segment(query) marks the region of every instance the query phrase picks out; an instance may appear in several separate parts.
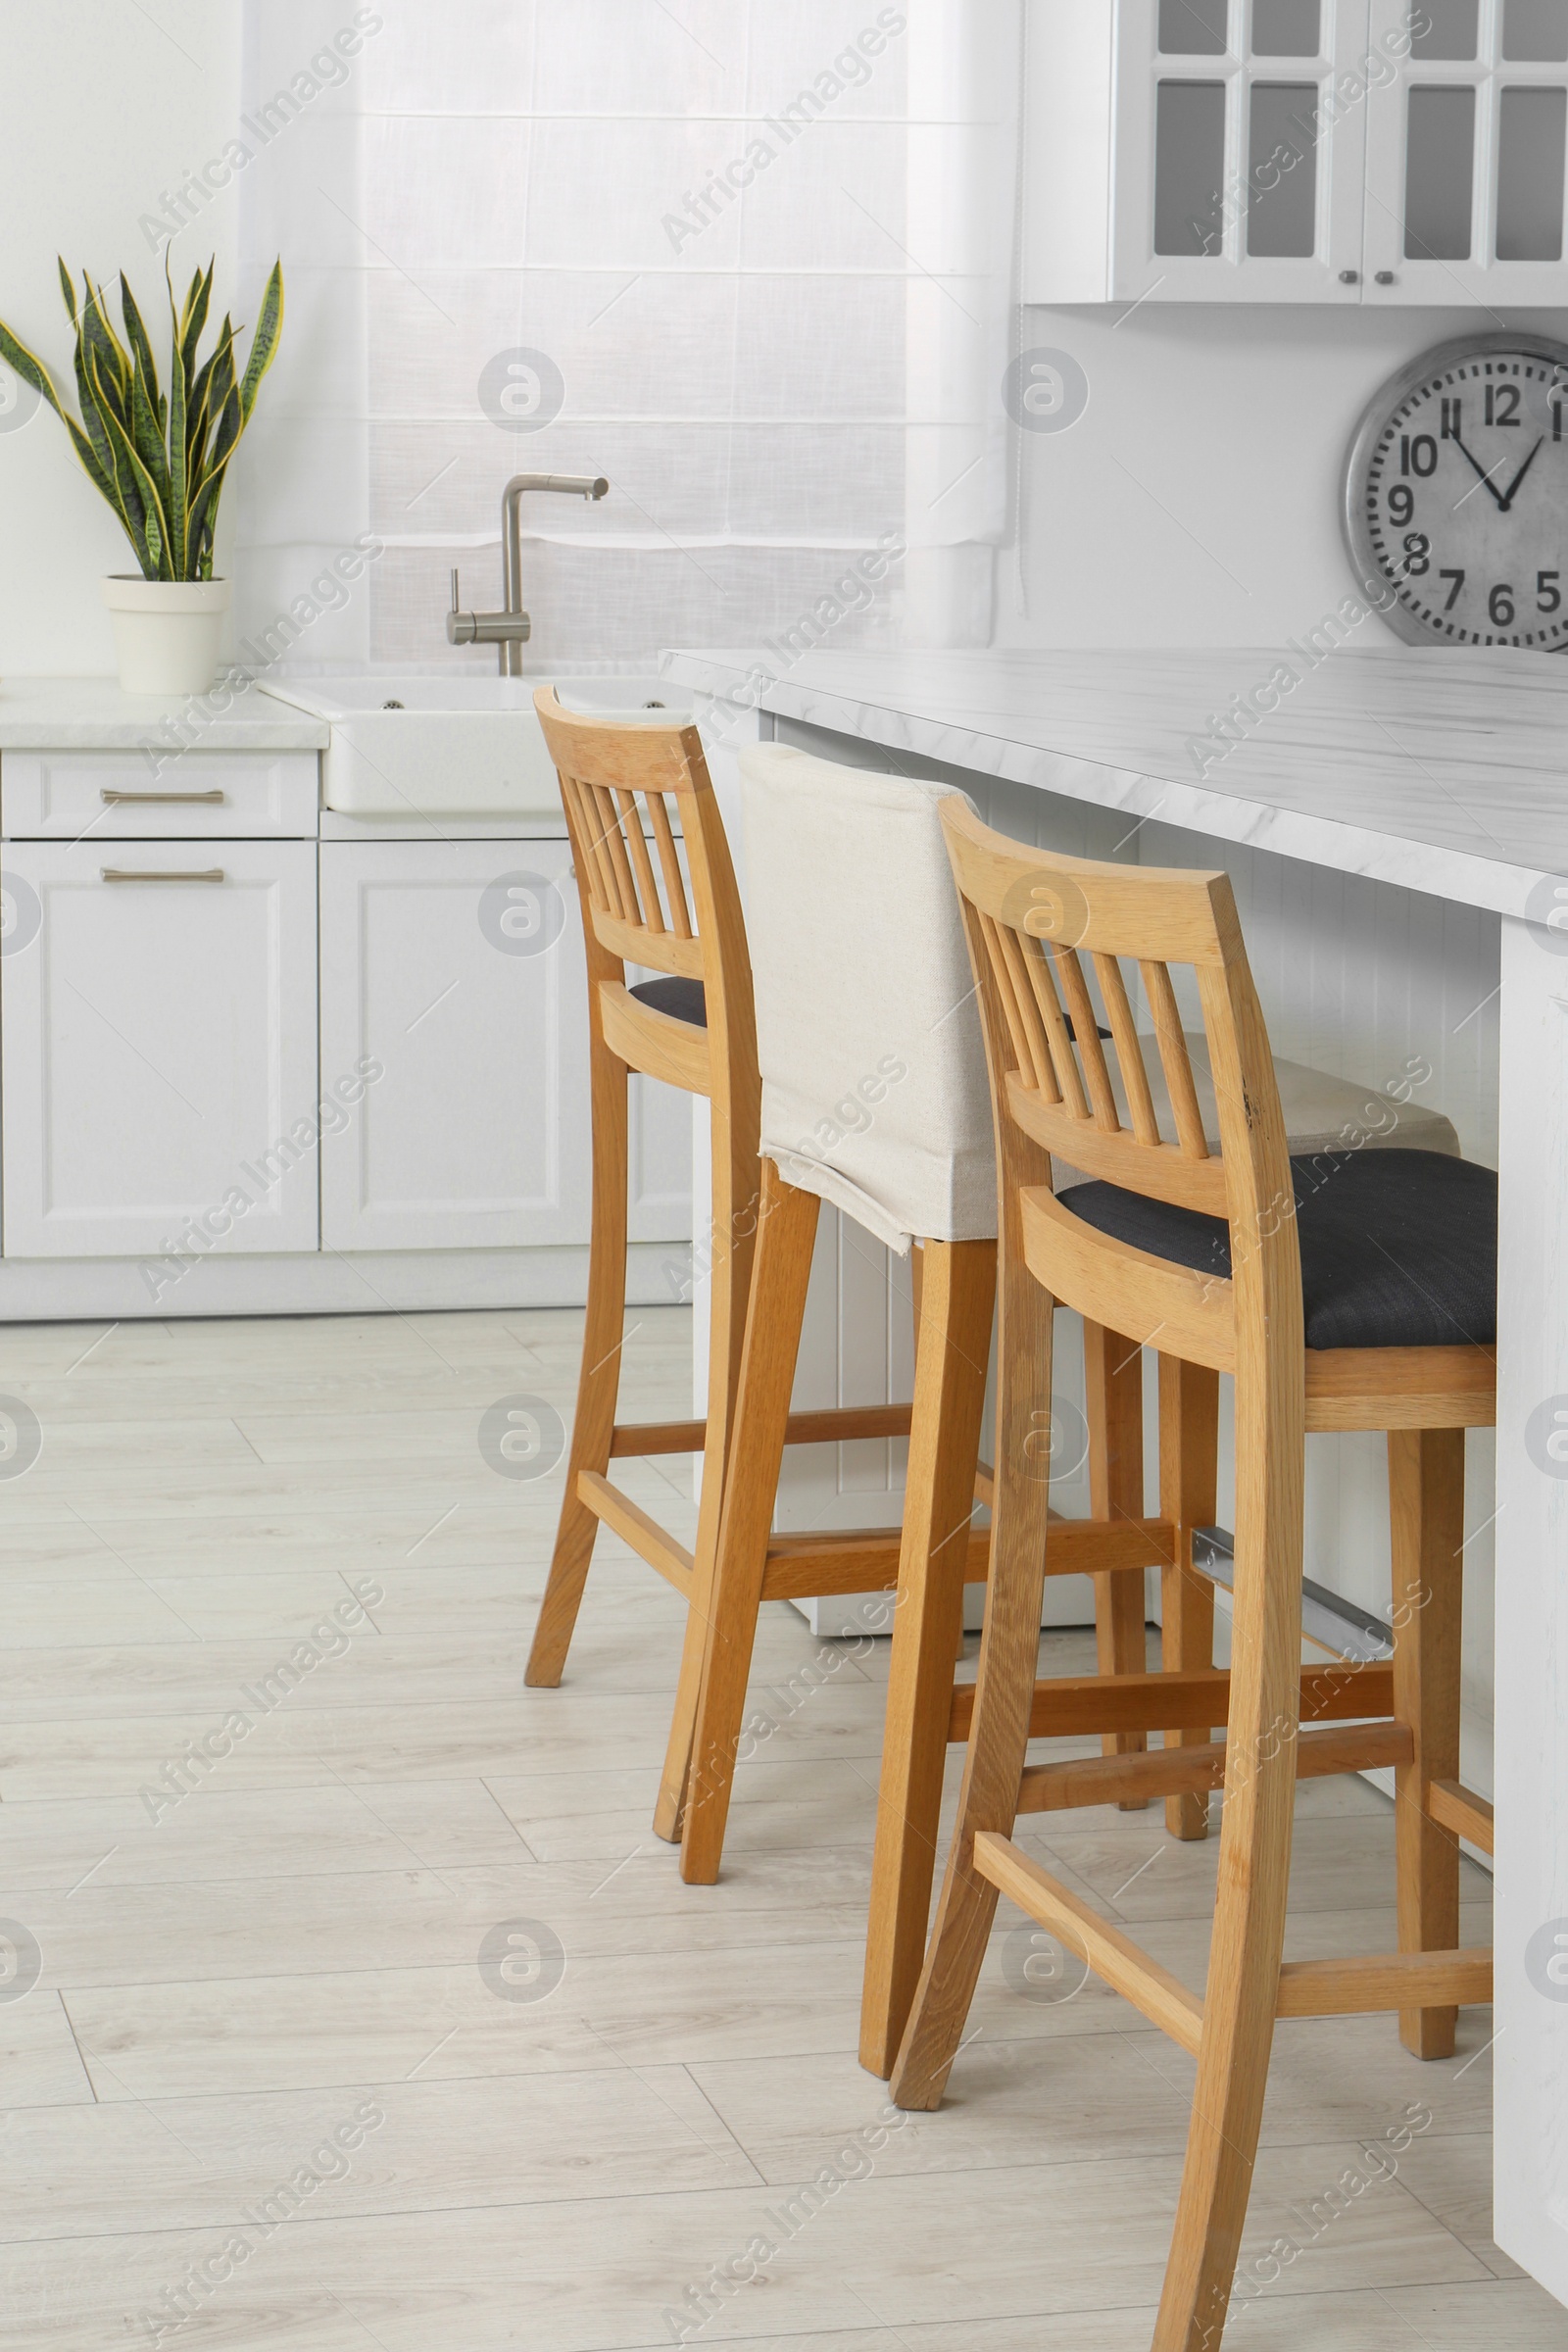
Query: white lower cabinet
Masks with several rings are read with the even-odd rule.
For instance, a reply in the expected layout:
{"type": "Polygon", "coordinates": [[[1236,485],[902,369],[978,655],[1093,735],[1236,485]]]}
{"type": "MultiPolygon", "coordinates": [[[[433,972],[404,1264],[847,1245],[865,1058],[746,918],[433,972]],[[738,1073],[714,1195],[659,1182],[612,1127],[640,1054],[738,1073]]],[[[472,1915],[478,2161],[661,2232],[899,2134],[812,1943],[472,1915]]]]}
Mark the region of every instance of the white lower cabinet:
{"type": "MultiPolygon", "coordinates": [[[[555,839],[390,843],[323,842],[321,859],[321,1056],[324,1093],[362,1064],[376,1071],[352,1116],[322,1139],[322,1239],[326,1249],[347,1251],[506,1248],[587,1242],[591,1168],[585,978],[577,898],[566,842],[555,839]]],[[[689,1101],[638,1080],[632,1141],[633,1239],[681,1241],[690,1235],[689,1101]]]]}
{"type": "Polygon", "coordinates": [[[7,842],[4,847],[6,923],[0,973],[0,1035],[4,1075],[4,1253],[8,1259],[314,1250],[318,1247],[316,843],[300,841],[7,842]]]}

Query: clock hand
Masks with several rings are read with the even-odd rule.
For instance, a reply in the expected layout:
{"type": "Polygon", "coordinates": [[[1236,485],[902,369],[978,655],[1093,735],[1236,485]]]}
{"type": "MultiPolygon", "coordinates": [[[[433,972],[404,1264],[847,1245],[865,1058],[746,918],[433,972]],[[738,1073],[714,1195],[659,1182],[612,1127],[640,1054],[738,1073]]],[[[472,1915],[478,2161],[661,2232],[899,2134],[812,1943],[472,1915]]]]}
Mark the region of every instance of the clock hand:
{"type": "Polygon", "coordinates": [[[1544,432],[1519,469],[1508,489],[1500,500],[1499,511],[1505,514],[1510,510],[1515,494],[1522,483],[1544,438],[1544,432]]]}
{"type": "Polygon", "coordinates": [[[1502,497],[1492,482],[1489,471],[1483,468],[1455,431],[1452,437],[1456,446],[1470,465],[1500,510],[1504,503],[1502,497]]]}

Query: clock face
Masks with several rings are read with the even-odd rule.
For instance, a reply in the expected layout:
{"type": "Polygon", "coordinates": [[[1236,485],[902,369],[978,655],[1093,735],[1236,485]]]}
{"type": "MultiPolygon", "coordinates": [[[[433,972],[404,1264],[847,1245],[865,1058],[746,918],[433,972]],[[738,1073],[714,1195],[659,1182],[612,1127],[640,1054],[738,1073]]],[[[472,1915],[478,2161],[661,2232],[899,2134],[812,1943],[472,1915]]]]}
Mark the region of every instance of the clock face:
{"type": "Polygon", "coordinates": [[[1407,642],[1568,650],[1568,344],[1502,332],[1449,343],[1431,351],[1380,390],[1361,421],[1351,448],[1346,481],[1346,533],[1359,577],[1377,594],[1383,617],[1407,642]]]}

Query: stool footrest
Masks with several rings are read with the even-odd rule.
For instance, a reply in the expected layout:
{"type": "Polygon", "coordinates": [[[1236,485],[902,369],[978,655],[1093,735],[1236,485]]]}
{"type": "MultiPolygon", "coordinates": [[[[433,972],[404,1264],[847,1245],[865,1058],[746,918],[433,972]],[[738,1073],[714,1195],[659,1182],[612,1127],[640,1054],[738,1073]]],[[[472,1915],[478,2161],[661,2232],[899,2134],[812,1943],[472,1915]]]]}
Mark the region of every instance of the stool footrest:
{"type": "MultiPolygon", "coordinates": [[[[1183,1984],[1000,1833],[980,1833],[974,1842],[975,1871],[1057,1939],[1190,2054],[1198,2055],[1202,2033],[1203,2003],[1183,1984]]],[[[1493,1952],[1485,1947],[1285,1963],[1280,1969],[1275,2015],[1280,2018],[1342,2015],[1488,2003],[1493,1999],[1493,1952]]]]}
{"type": "Polygon", "coordinates": [[[1202,2029],[1202,2002],[1185,1985],[1005,1838],[996,1832],[975,1837],[975,1870],[1094,1970],[1102,1982],[1131,2001],[1146,2017],[1196,2057],[1202,2029]]]}
{"type": "MultiPolygon", "coordinates": [[[[903,1531],[898,1527],[871,1530],[816,1531],[775,1538],[769,1544],[762,1588],[763,1599],[800,1599],[830,1594],[893,1591],[898,1585],[903,1531]]],[[[964,1581],[985,1582],[989,1572],[990,1539],[988,1531],[970,1531],[964,1581]]]]}
{"type": "MultiPolygon", "coordinates": [[[[889,1404],[863,1407],[827,1408],[791,1414],[786,1428],[786,1443],[793,1445],[839,1443],[906,1437],[910,1434],[912,1406],[889,1404]]],[[[612,1458],[701,1452],[706,1446],[707,1420],[697,1419],[681,1421],[617,1425],[612,1432],[611,1449],[612,1458]]]]}
{"type": "Polygon", "coordinates": [[[1485,1947],[1286,1963],[1281,1967],[1276,2015],[1282,2018],[1338,2015],[1490,2003],[1493,1998],[1493,1951],[1485,1947]]]}
{"type": "MultiPolygon", "coordinates": [[[[1228,1718],[1229,1670],[1211,1667],[1126,1675],[1046,1678],[1035,1683],[1029,1733],[1032,1739],[1098,1736],[1104,1733],[1207,1730],[1222,1726],[1228,1718]]],[[[1299,1710],[1302,1726],[1393,1716],[1394,1708],[1392,1667],[1309,1667],[1301,1673],[1299,1710]]],[[[951,1742],[967,1741],[973,1713],[975,1685],[963,1684],[954,1689],[949,1735],[951,1742]]]]}
{"type": "Polygon", "coordinates": [[[1494,1851],[1494,1805],[1456,1781],[1444,1780],[1431,1782],[1426,1790],[1425,1808],[1431,1819],[1459,1837],[1467,1839],[1490,1856],[1494,1851]]]}
{"type": "Polygon", "coordinates": [[[578,1474],[577,1491],[582,1503],[688,1599],[691,1595],[694,1562],[692,1553],[677,1543],[651,1515],[599,1473],[583,1471],[578,1474]]]}
{"type": "Polygon", "coordinates": [[[1176,1531],[1171,1521],[1158,1518],[1097,1519],[1081,1517],[1066,1518],[1052,1514],[1048,1524],[1046,1565],[1047,1575],[1087,1574],[1168,1566],[1175,1556],[1176,1531]]]}
{"type": "MultiPolygon", "coordinates": [[[[1025,1769],[1017,1801],[1019,1814],[1068,1809],[1221,1788],[1225,1779],[1228,1745],[1221,1740],[1193,1746],[1101,1758],[1076,1759],[1025,1769]]],[[[1294,1745],[1298,1780],[1408,1764],[1413,1754],[1413,1736],[1406,1725],[1395,1722],[1301,1731],[1294,1745]]]]}
{"type": "MultiPolygon", "coordinates": [[[[775,1538],[769,1545],[762,1592],[763,1599],[800,1599],[836,1593],[890,1591],[898,1585],[903,1530],[893,1527],[872,1530],[815,1531],[775,1538]]],[[[1075,1519],[1051,1522],[1047,1535],[1047,1574],[1096,1573],[1157,1566],[1170,1554],[1160,1546],[1174,1536],[1170,1521],[1108,1521],[1075,1519]]],[[[970,1531],[964,1576],[966,1583],[984,1583],[989,1577],[990,1533],[984,1529],[970,1531]]]]}

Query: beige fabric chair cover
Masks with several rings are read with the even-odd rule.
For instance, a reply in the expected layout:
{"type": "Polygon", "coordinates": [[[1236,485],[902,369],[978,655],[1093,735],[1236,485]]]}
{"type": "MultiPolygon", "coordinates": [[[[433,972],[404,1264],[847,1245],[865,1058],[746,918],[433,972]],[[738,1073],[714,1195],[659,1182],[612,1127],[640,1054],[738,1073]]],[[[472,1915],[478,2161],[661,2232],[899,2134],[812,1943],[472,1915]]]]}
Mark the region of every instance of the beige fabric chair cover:
{"type": "Polygon", "coordinates": [[[974,985],[937,808],[953,787],[840,766],[783,746],[749,748],[741,757],[749,937],[762,1084],[761,1146],[790,1183],[830,1201],[902,1254],[913,1238],[949,1241],[995,1238],[996,1181],[989,1091],[974,985]]]}

